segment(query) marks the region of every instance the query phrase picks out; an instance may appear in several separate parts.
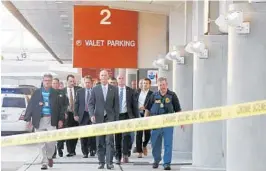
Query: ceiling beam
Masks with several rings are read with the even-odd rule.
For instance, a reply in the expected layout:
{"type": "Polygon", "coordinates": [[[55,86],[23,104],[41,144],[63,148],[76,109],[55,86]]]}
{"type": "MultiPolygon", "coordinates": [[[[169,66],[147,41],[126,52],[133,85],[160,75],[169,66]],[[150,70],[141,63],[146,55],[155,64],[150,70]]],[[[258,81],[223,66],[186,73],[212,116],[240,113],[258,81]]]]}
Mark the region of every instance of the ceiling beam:
{"type": "Polygon", "coordinates": [[[20,12],[11,1],[1,1],[3,5],[7,8],[14,17],[17,18],[20,23],[39,41],[43,46],[58,62],[62,64],[63,62],[54,52],[50,47],[44,40],[40,35],[31,25],[20,12]]]}

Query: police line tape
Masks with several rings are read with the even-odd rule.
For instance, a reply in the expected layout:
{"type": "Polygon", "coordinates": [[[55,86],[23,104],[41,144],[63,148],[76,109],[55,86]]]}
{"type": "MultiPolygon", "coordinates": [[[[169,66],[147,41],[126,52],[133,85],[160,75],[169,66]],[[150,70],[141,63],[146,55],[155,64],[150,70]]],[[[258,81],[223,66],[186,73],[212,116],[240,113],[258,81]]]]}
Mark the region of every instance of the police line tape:
{"type": "Polygon", "coordinates": [[[246,103],[239,104],[230,106],[218,107],[213,108],[182,112],[170,114],[147,117],[113,122],[83,126],[40,132],[31,133],[18,135],[14,135],[1,138],[1,146],[11,146],[29,144],[45,142],[63,140],[95,136],[127,132],[131,132],[141,130],[153,129],[172,126],[185,125],[189,124],[207,122],[238,118],[257,115],[261,115],[266,114],[266,100],[258,101],[246,103]]]}

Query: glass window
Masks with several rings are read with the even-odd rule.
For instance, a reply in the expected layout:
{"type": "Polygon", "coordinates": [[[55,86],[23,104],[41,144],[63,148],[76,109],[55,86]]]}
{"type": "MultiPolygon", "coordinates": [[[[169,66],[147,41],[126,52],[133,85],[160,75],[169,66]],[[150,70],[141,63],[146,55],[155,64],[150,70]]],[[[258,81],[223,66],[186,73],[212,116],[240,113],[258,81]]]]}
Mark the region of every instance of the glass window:
{"type": "Polygon", "coordinates": [[[25,98],[11,97],[5,97],[3,98],[2,107],[6,107],[21,108],[26,108],[25,98]]]}

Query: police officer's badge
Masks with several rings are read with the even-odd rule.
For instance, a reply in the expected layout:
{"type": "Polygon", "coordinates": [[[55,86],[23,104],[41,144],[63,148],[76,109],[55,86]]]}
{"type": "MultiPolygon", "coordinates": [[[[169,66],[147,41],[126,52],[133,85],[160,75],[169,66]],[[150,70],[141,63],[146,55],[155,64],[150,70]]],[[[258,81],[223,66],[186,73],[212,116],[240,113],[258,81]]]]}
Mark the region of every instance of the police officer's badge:
{"type": "Polygon", "coordinates": [[[166,103],[170,103],[170,99],[168,98],[166,98],[165,101],[166,103]]]}

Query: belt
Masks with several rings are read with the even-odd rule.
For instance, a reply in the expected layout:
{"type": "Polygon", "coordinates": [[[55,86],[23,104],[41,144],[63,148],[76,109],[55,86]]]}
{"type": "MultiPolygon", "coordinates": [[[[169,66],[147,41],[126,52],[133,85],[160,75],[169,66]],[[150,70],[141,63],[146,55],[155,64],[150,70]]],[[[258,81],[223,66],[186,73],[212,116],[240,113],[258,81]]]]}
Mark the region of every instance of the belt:
{"type": "Polygon", "coordinates": [[[46,115],[42,114],[41,117],[51,117],[51,115],[46,115]]]}

